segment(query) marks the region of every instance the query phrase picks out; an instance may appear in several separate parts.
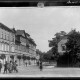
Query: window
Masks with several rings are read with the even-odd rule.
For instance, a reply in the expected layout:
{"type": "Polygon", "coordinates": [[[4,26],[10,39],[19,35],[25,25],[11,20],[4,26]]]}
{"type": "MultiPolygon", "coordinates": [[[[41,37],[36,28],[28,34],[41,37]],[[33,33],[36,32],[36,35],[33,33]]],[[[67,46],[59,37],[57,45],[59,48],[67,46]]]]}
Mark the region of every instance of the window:
{"type": "Polygon", "coordinates": [[[5,44],[3,44],[3,51],[5,51],[5,44]]]}
{"type": "Polygon", "coordinates": [[[6,44],[6,51],[8,51],[8,44],[6,44]]]}
{"type": "Polygon", "coordinates": [[[6,38],[6,33],[5,35],[5,40],[6,38]]]}
{"type": "Polygon", "coordinates": [[[3,31],[1,34],[1,38],[3,38],[3,31]]]}
{"type": "Polygon", "coordinates": [[[0,50],[3,50],[1,48],[2,48],[1,44],[3,43],[0,42],[0,50]]]}
{"type": "Polygon", "coordinates": [[[9,39],[9,33],[7,37],[8,37],[7,39],[9,40],[9,39]]]}
{"type": "Polygon", "coordinates": [[[4,51],[6,51],[6,44],[4,44],[4,51]]]}
{"type": "Polygon", "coordinates": [[[12,52],[14,52],[14,46],[12,46],[12,52]]]}
{"type": "Polygon", "coordinates": [[[9,44],[8,46],[8,52],[9,50],[9,44]]]}
{"type": "Polygon", "coordinates": [[[1,44],[2,48],[1,50],[3,51],[4,50],[4,46],[3,43],[1,44]]]}
{"type": "Polygon", "coordinates": [[[14,43],[14,37],[13,35],[12,40],[14,43]]]}
{"type": "Polygon", "coordinates": [[[66,50],[66,46],[64,44],[60,45],[62,46],[62,51],[65,51],[66,50]]]}

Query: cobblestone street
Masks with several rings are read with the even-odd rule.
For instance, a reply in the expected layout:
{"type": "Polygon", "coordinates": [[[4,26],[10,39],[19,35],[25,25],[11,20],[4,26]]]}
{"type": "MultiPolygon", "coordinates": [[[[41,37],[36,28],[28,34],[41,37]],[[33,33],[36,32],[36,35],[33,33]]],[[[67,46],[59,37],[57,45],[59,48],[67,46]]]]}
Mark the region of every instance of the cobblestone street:
{"type": "Polygon", "coordinates": [[[1,72],[0,77],[80,77],[80,68],[58,68],[51,66],[47,66],[42,68],[44,69],[41,71],[40,70],[36,65],[31,65],[27,67],[25,66],[19,66],[18,68],[19,72],[18,73],[14,73],[13,71],[13,73],[3,74],[3,70],[2,69],[2,74],[1,72]]]}

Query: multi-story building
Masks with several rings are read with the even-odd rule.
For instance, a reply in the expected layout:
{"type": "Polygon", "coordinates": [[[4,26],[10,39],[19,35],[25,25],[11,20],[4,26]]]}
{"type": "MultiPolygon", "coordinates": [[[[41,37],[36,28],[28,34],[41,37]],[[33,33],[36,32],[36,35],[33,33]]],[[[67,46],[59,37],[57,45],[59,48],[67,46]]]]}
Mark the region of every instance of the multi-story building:
{"type": "Polygon", "coordinates": [[[17,57],[18,55],[22,56],[24,53],[25,56],[34,57],[36,58],[36,45],[34,41],[30,36],[29,34],[24,31],[26,30],[15,30],[15,28],[11,29],[4,25],[5,24],[0,23],[0,58],[3,59],[1,58],[3,54],[5,56],[3,60],[5,63],[5,60],[9,62],[11,60],[18,60],[17,57]]]}
{"type": "Polygon", "coordinates": [[[17,53],[16,56],[19,55],[21,55],[21,57],[24,53],[25,56],[34,57],[36,58],[36,44],[31,40],[30,35],[23,30],[14,30],[16,34],[15,37],[15,53],[17,53]]]}
{"type": "Polygon", "coordinates": [[[36,45],[32,38],[29,38],[29,52],[31,57],[36,57],[36,45]]]}
{"type": "Polygon", "coordinates": [[[14,57],[15,53],[15,34],[11,29],[4,25],[5,24],[0,23],[0,57],[3,53],[5,55],[5,59],[4,60],[10,61],[11,60],[10,56],[13,55],[14,57]]]}

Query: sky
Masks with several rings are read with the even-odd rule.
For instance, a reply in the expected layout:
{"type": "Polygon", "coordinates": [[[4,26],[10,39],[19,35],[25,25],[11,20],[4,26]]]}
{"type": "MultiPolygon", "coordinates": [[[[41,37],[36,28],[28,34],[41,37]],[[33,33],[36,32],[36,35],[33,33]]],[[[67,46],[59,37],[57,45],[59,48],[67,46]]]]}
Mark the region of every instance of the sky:
{"type": "Polygon", "coordinates": [[[0,7],[0,22],[9,27],[9,28],[13,28],[14,25],[15,29],[19,29],[24,30],[28,33],[30,34],[30,35],[34,40],[37,45],[37,47],[35,47],[43,52],[47,52],[50,49],[48,40],[51,40],[57,32],[63,31],[68,32],[72,29],[76,28],[77,31],[80,31],[80,7],[78,6],[73,7],[71,6],[54,6],[50,7],[45,7],[41,8],[37,7],[0,7]]]}

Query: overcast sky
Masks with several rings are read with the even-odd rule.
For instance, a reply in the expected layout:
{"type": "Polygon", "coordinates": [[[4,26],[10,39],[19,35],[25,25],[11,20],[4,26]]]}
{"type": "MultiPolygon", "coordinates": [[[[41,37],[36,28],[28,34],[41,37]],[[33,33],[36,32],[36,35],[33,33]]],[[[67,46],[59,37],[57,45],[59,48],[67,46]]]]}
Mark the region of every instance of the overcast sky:
{"type": "Polygon", "coordinates": [[[40,8],[34,7],[36,8],[27,7],[23,8],[25,7],[20,8],[22,7],[18,8],[20,7],[13,7],[9,8],[11,7],[1,8],[0,6],[0,22],[1,22],[10,28],[13,28],[13,24],[15,28],[16,29],[20,29],[24,30],[28,33],[29,33],[36,43],[37,45],[37,49],[40,49],[41,51],[45,51],[45,52],[49,50],[50,48],[48,46],[49,42],[48,44],[48,40],[51,40],[54,36],[55,33],[61,31],[69,32],[71,29],[72,28],[76,28],[79,32],[80,30],[80,9],[79,5],[78,7],[63,7],[65,6],[61,7],[55,6],[53,7],[48,7],[40,8]]]}

